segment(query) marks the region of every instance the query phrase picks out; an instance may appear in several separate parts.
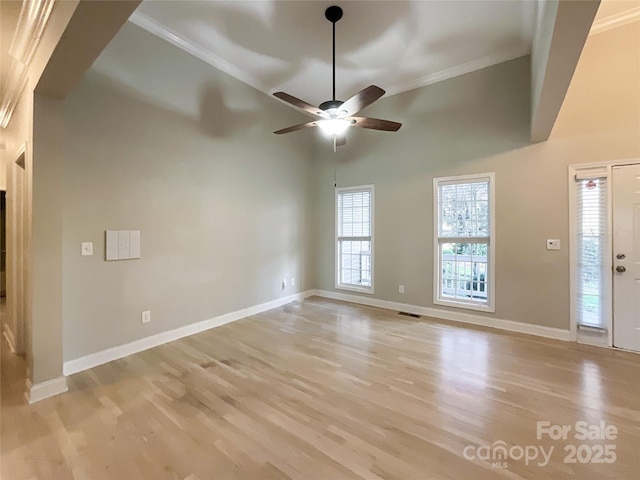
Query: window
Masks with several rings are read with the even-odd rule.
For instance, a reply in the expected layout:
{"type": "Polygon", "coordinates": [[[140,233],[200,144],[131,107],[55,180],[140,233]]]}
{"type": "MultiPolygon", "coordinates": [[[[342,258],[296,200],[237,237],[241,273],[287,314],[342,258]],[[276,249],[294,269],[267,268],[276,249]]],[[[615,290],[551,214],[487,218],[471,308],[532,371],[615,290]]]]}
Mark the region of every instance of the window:
{"type": "Polygon", "coordinates": [[[576,186],[576,209],[577,281],[576,299],[577,303],[576,315],[578,325],[605,329],[608,323],[609,307],[608,303],[610,283],[610,266],[607,257],[610,253],[608,242],[607,185],[606,168],[580,172],[575,176],[576,186]]]}
{"type": "Polygon", "coordinates": [[[494,173],[487,174],[434,179],[435,233],[435,242],[434,303],[478,310],[494,312],[494,253],[495,249],[494,234],[494,173]]]}
{"type": "Polygon", "coordinates": [[[336,288],[352,290],[368,293],[373,293],[373,206],[374,186],[367,186],[336,189],[336,288]]]}

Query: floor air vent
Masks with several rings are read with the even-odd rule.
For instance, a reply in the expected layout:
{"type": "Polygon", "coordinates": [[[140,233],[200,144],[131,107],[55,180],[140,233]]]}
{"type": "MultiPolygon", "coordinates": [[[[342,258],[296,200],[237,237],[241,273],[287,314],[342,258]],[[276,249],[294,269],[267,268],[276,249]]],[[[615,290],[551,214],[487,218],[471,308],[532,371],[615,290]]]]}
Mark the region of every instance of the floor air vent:
{"type": "Polygon", "coordinates": [[[398,315],[406,316],[414,318],[421,318],[421,315],[411,313],[407,312],[398,312],[398,315]]]}

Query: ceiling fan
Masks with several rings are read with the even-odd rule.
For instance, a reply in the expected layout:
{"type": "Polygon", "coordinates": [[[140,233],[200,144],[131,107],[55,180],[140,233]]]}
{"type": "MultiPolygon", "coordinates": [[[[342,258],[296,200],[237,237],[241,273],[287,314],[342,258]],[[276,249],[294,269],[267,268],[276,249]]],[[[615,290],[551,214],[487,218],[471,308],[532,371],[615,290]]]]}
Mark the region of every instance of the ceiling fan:
{"type": "Polygon", "coordinates": [[[357,93],[345,102],[336,100],[335,76],[335,24],[343,17],[343,10],[337,6],[331,6],[325,10],[325,18],[332,23],[333,31],[333,100],[329,100],[322,103],[317,107],[284,92],[277,92],[272,95],[317,119],[310,122],[289,127],[273,132],[277,134],[283,134],[317,126],[333,138],[334,147],[346,144],[346,130],[352,126],[369,129],[395,132],[401,127],[401,123],[373,118],[353,116],[383,96],[386,92],[379,87],[372,85],[357,93]]]}

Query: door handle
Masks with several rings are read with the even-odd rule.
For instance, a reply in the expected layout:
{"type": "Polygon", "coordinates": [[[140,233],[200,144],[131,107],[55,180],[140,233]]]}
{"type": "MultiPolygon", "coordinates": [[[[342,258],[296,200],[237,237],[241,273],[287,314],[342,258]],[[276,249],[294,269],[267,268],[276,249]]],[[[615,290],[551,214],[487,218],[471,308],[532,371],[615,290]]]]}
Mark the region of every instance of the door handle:
{"type": "Polygon", "coordinates": [[[619,273],[623,273],[626,272],[626,268],[624,266],[620,265],[616,267],[616,271],[619,273]]]}
{"type": "Polygon", "coordinates": [[[625,254],[621,253],[620,253],[616,255],[616,258],[620,260],[622,260],[626,258],[625,254]]]}

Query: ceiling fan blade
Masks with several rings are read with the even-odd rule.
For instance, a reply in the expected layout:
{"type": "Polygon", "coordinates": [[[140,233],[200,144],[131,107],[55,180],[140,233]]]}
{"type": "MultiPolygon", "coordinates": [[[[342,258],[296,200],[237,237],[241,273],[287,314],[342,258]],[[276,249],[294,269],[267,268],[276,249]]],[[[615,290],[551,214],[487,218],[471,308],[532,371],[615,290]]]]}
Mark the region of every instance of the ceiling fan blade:
{"type": "Polygon", "coordinates": [[[354,115],[374,102],[384,95],[385,91],[379,87],[371,85],[356,94],[341,105],[340,110],[346,110],[348,116],[354,115]]]}
{"type": "Polygon", "coordinates": [[[336,146],[343,146],[347,144],[347,140],[346,133],[344,133],[337,136],[336,137],[336,146]]]}
{"type": "Polygon", "coordinates": [[[274,134],[283,134],[292,132],[308,128],[317,126],[317,121],[312,121],[314,122],[310,122],[303,124],[301,124],[282,129],[274,132],[274,134]]]}
{"type": "Polygon", "coordinates": [[[321,110],[319,108],[312,105],[284,92],[276,92],[272,95],[286,102],[304,112],[312,115],[316,117],[321,117],[326,118],[327,115],[321,110]]]}
{"type": "Polygon", "coordinates": [[[385,120],[373,118],[363,117],[352,117],[347,120],[355,120],[354,126],[362,128],[394,132],[400,129],[402,125],[401,123],[385,120]]]}

